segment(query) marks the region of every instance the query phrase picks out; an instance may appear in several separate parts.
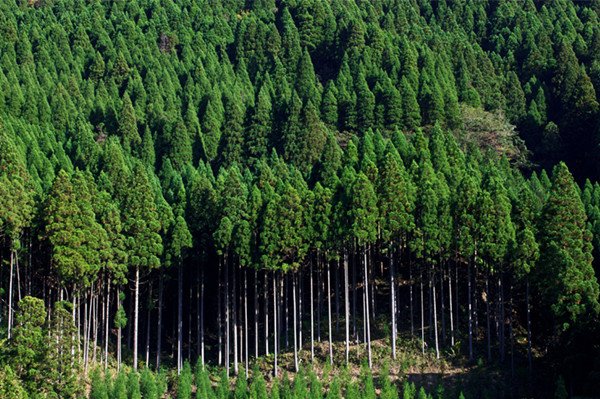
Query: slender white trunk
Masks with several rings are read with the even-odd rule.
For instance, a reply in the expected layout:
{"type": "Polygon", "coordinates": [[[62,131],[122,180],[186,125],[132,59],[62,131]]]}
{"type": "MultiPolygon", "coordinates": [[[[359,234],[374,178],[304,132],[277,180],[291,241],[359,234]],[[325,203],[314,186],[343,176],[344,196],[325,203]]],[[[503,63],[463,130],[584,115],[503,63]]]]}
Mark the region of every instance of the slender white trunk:
{"type": "Polygon", "coordinates": [[[491,344],[490,321],[490,304],[491,296],[489,290],[489,270],[486,274],[485,288],[486,290],[486,311],[487,333],[487,343],[488,361],[491,361],[491,344]]]}
{"type": "Polygon", "coordinates": [[[10,264],[9,287],[9,297],[8,312],[9,310],[8,319],[8,339],[10,342],[11,336],[12,325],[13,309],[12,301],[13,293],[13,279],[14,257],[14,252],[15,251],[11,250],[10,257],[10,264]]]}
{"type": "Polygon", "coordinates": [[[448,281],[449,303],[449,313],[450,319],[451,341],[451,346],[454,346],[455,341],[454,338],[454,334],[453,313],[453,308],[452,287],[452,277],[451,272],[450,265],[448,265],[448,281]]]}
{"type": "Polygon", "coordinates": [[[258,297],[258,279],[257,281],[258,275],[256,268],[254,271],[254,326],[255,352],[255,358],[258,358],[259,354],[258,342],[259,330],[258,323],[259,311],[258,306],[259,308],[258,297]]]}
{"type": "MultiPolygon", "coordinates": [[[[269,356],[269,338],[268,340],[269,332],[269,323],[268,300],[268,273],[269,272],[265,271],[264,278],[264,299],[265,331],[265,356],[269,356]]],[[[274,327],[276,325],[274,321],[274,327]]],[[[273,292],[274,297],[275,299],[275,295],[273,292]]],[[[275,304],[275,300],[273,303],[275,304]]],[[[275,312],[275,306],[274,309],[275,312]]]]}
{"type": "Polygon", "coordinates": [[[134,328],[133,335],[134,333],[133,363],[133,369],[137,370],[138,346],[138,336],[139,314],[139,265],[136,269],[135,291],[134,318],[134,328]]]}
{"type": "Polygon", "coordinates": [[[248,345],[248,308],[247,285],[247,271],[248,270],[244,269],[244,315],[245,333],[244,338],[245,336],[245,366],[246,380],[248,377],[248,354],[249,350],[248,345]]]}
{"type": "Polygon", "coordinates": [[[314,307],[313,284],[313,260],[310,256],[310,272],[309,270],[310,276],[310,330],[311,338],[310,336],[311,346],[311,363],[314,362],[314,307]]]}
{"type": "Polygon", "coordinates": [[[229,263],[228,254],[225,254],[225,318],[226,322],[225,337],[225,359],[226,373],[228,379],[229,377],[229,371],[230,341],[230,323],[229,300],[229,263]]]}
{"type": "Polygon", "coordinates": [[[236,275],[237,273],[236,266],[233,266],[233,271],[232,273],[233,277],[232,286],[233,284],[232,309],[233,332],[234,352],[234,357],[233,355],[234,363],[234,372],[236,376],[239,372],[238,361],[238,348],[239,350],[238,341],[238,330],[237,309],[237,305],[238,301],[237,292],[236,275]]]}
{"type": "Polygon", "coordinates": [[[278,315],[277,300],[276,277],[276,273],[277,272],[273,271],[273,277],[272,275],[273,285],[273,319],[274,341],[274,376],[277,377],[279,372],[277,370],[278,366],[277,362],[278,348],[278,315]]]}
{"type": "Polygon", "coordinates": [[[391,310],[392,324],[391,328],[392,332],[391,336],[392,344],[392,357],[395,361],[396,357],[396,317],[395,294],[395,278],[393,248],[393,244],[394,243],[390,242],[389,247],[390,269],[390,296],[391,304],[390,302],[391,310]]]}
{"type": "Polygon", "coordinates": [[[471,266],[469,262],[468,267],[468,314],[469,336],[469,359],[472,360],[473,358],[472,335],[472,308],[471,285],[471,266]]]}
{"type": "Polygon", "coordinates": [[[364,265],[365,293],[365,303],[366,307],[365,311],[366,329],[366,339],[368,351],[368,357],[369,369],[373,368],[372,367],[371,346],[370,328],[369,311],[369,292],[368,288],[369,284],[368,275],[367,252],[367,247],[365,244],[364,251],[364,265]]]}
{"type": "Polygon", "coordinates": [[[293,310],[293,330],[294,352],[294,362],[295,372],[298,372],[298,355],[297,342],[298,344],[297,335],[297,303],[296,294],[297,276],[292,275],[292,290],[293,296],[292,294],[293,310]]]}
{"type": "Polygon", "coordinates": [[[178,272],[178,307],[177,330],[177,370],[178,376],[181,372],[182,364],[182,282],[183,278],[181,257],[179,257],[178,272]]]}
{"type": "Polygon", "coordinates": [[[346,250],[344,250],[344,303],[344,309],[345,307],[344,315],[345,319],[346,345],[346,364],[349,365],[349,346],[350,332],[349,317],[350,319],[349,310],[349,287],[348,264],[348,255],[346,250]]]}
{"type": "Polygon", "coordinates": [[[438,332],[437,313],[436,300],[435,279],[435,273],[436,272],[432,271],[432,278],[433,300],[433,311],[434,321],[435,339],[436,355],[436,359],[439,359],[440,355],[439,354],[439,347],[438,332]]]}
{"type": "Polygon", "coordinates": [[[331,289],[330,262],[327,262],[327,287],[328,309],[328,330],[329,332],[328,341],[330,360],[330,365],[333,366],[333,362],[332,341],[333,337],[332,336],[332,325],[331,302],[331,289]]]}
{"type": "Polygon", "coordinates": [[[530,312],[529,289],[529,277],[527,274],[526,281],[526,297],[527,319],[527,330],[528,352],[528,359],[529,371],[532,375],[532,356],[531,333],[530,312]]]}
{"type": "Polygon", "coordinates": [[[110,297],[110,286],[111,282],[109,277],[107,285],[107,291],[105,307],[105,340],[104,345],[105,343],[104,354],[104,368],[106,372],[108,365],[108,349],[109,333],[110,307],[109,309],[110,297]]]}
{"type": "Polygon", "coordinates": [[[425,352],[424,329],[424,298],[422,269],[420,272],[420,296],[421,302],[420,300],[421,310],[421,332],[422,350],[422,354],[426,353],[425,352]]]}
{"type": "MultiPolygon", "coordinates": [[[[150,367],[149,366],[150,352],[150,342],[151,330],[150,326],[151,320],[151,308],[149,305],[147,315],[146,348],[146,368],[150,367]]],[[[150,282],[149,291],[149,297],[151,300],[152,296],[152,285],[150,282]]]]}
{"type": "Polygon", "coordinates": [[[201,362],[203,369],[204,367],[205,357],[204,353],[205,345],[204,316],[204,289],[205,285],[204,268],[202,268],[201,277],[201,296],[200,300],[201,304],[200,317],[201,345],[200,350],[201,362]]]}
{"type": "Polygon", "coordinates": [[[156,369],[158,373],[160,370],[160,366],[162,343],[162,319],[163,303],[164,281],[163,271],[159,269],[159,288],[158,311],[157,338],[157,355],[156,360],[157,364],[156,369]]]}

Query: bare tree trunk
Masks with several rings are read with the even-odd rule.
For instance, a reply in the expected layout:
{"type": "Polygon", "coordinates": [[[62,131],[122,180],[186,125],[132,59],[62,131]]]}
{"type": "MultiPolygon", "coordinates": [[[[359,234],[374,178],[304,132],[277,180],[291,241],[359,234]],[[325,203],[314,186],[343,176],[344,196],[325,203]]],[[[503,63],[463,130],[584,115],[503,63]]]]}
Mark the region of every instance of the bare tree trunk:
{"type": "Polygon", "coordinates": [[[395,288],[395,278],[393,246],[393,242],[390,242],[389,247],[390,271],[390,296],[391,302],[390,304],[391,308],[392,324],[391,328],[392,332],[391,338],[392,342],[392,357],[395,361],[396,357],[396,321],[395,288]]]}
{"type": "Polygon", "coordinates": [[[432,275],[431,280],[432,278],[433,302],[433,311],[435,339],[436,355],[436,359],[439,359],[439,347],[438,332],[437,313],[437,309],[436,294],[435,285],[436,287],[435,278],[435,270],[432,270],[431,273],[432,275]]]}
{"type": "Polygon", "coordinates": [[[445,346],[446,342],[446,334],[445,313],[444,289],[444,282],[446,275],[445,273],[444,262],[440,260],[440,293],[441,315],[442,337],[442,345],[445,346]]]}
{"type": "Polygon", "coordinates": [[[223,257],[219,256],[218,277],[219,275],[217,288],[218,294],[218,303],[217,318],[218,340],[218,365],[221,366],[223,365],[223,351],[222,314],[222,287],[222,258],[223,257]]]}
{"type": "Polygon", "coordinates": [[[327,261],[327,288],[328,310],[328,327],[329,333],[328,340],[330,360],[330,365],[333,366],[333,362],[332,341],[333,337],[332,336],[332,323],[331,300],[331,286],[330,288],[331,282],[330,271],[331,265],[330,267],[330,262],[327,261]]]}
{"type": "Polygon", "coordinates": [[[229,300],[229,257],[227,253],[225,255],[225,319],[226,323],[225,334],[225,359],[226,373],[228,379],[229,377],[229,367],[230,345],[230,323],[229,300]]]}
{"type": "Polygon", "coordinates": [[[450,263],[448,263],[448,281],[449,303],[449,313],[450,319],[451,341],[451,346],[454,346],[455,340],[454,333],[453,312],[453,307],[452,286],[452,275],[451,270],[450,263]]]}
{"type": "Polygon", "coordinates": [[[182,364],[182,283],[183,277],[181,257],[179,257],[178,272],[178,307],[177,330],[177,370],[178,376],[181,372],[182,364]]]}
{"type": "Polygon", "coordinates": [[[277,286],[276,277],[276,271],[272,271],[273,289],[273,319],[274,341],[274,376],[277,377],[279,372],[277,370],[278,366],[277,362],[278,348],[278,333],[279,329],[278,318],[277,297],[277,293],[276,284],[277,286]]]}
{"type": "Polygon", "coordinates": [[[504,298],[503,273],[501,267],[500,271],[499,282],[500,288],[499,290],[500,296],[500,351],[501,361],[504,362],[505,358],[505,330],[504,326],[505,314],[504,298]]]}
{"type": "Polygon", "coordinates": [[[424,298],[423,285],[422,268],[421,266],[420,275],[420,286],[421,308],[421,333],[422,347],[422,351],[423,355],[425,353],[424,328],[424,298]]]}
{"type": "Polygon", "coordinates": [[[335,285],[335,291],[334,289],[335,297],[335,309],[336,329],[336,333],[339,332],[339,299],[339,257],[335,263],[336,265],[334,269],[335,285]]]}
{"type": "Polygon", "coordinates": [[[532,375],[532,356],[531,333],[530,311],[529,290],[529,275],[527,275],[526,280],[526,297],[527,319],[527,330],[528,352],[528,359],[529,371],[532,375]]]}
{"type": "MultiPolygon", "coordinates": [[[[269,357],[269,338],[268,340],[269,332],[269,323],[268,300],[268,288],[267,284],[268,276],[267,272],[265,269],[264,282],[264,303],[265,325],[265,355],[269,357]]],[[[273,291],[274,299],[275,297],[275,291],[273,291]]],[[[275,322],[274,325],[273,323],[275,333],[275,322]]],[[[273,310],[275,313],[275,306],[273,310]]],[[[274,275],[273,278],[274,280],[274,275]]],[[[275,305],[275,300],[274,303],[275,305]]]]}
{"type": "Polygon", "coordinates": [[[247,271],[248,270],[244,269],[244,313],[245,335],[245,368],[246,378],[248,378],[248,354],[249,350],[248,343],[248,301],[247,292],[248,294],[247,285],[247,271]]]}
{"type": "MultiPolygon", "coordinates": [[[[258,293],[258,274],[256,269],[254,269],[254,328],[255,332],[254,336],[255,340],[255,358],[258,358],[259,354],[258,343],[259,330],[258,323],[259,312],[258,293]]],[[[264,294],[266,298],[266,292],[264,294]]],[[[265,298],[265,304],[266,300],[265,298]]]]}
{"type": "Polygon", "coordinates": [[[298,319],[299,326],[298,331],[298,346],[300,351],[303,346],[303,333],[302,335],[303,325],[302,321],[303,319],[303,300],[302,302],[303,296],[303,275],[301,271],[298,274],[298,304],[299,308],[298,319]]]}
{"type": "Polygon", "coordinates": [[[289,334],[288,330],[289,322],[289,305],[288,301],[289,293],[289,280],[287,274],[283,274],[282,277],[284,284],[282,291],[282,302],[283,310],[285,314],[285,322],[284,326],[285,338],[285,348],[288,349],[289,347],[289,334]]]}
{"type": "Polygon", "coordinates": [[[139,265],[136,269],[135,292],[135,297],[134,324],[134,328],[133,335],[134,333],[133,342],[134,347],[133,350],[133,369],[137,370],[138,346],[138,336],[139,314],[139,265]]]}
{"type": "Polygon", "coordinates": [[[365,293],[365,312],[364,312],[366,323],[366,331],[365,338],[367,343],[368,351],[368,357],[369,369],[372,368],[371,347],[370,327],[369,312],[369,292],[368,288],[369,284],[368,277],[368,271],[367,256],[368,248],[366,244],[364,247],[364,265],[365,293]]]}
{"type": "MultiPolygon", "coordinates": [[[[122,333],[122,329],[120,325],[119,323],[119,325],[117,335],[117,371],[120,371],[121,361],[122,333]]],[[[119,291],[117,294],[117,311],[119,311],[121,306],[121,302],[120,293],[119,291]]]]}
{"type": "Polygon", "coordinates": [[[107,290],[106,300],[105,307],[105,339],[104,346],[105,344],[104,363],[104,368],[106,372],[108,363],[108,351],[109,331],[110,309],[109,305],[110,301],[110,287],[111,281],[108,277],[107,290]]]}
{"type": "MultiPolygon", "coordinates": [[[[234,356],[233,355],[234,363],[234,374],[238,375],[239,370],[238,363],[238,329],[237,310],[238,298],[237,291],[236,276],[238,267],[234,265],[232,270],[233,282],[232,280],[233,290],[232,304],[233,310],[232,312],[233,328],[234,356]]],[[[238,264],[239,267],[239,261],[238,264]]]]}
{"type": "Polygon", "coordinates": [[[293,293],[292,297],[293,307],[293,330],[294,352],[294,362],[295,372],[298,372],[298,355],[297,342],[298,344],[297,335],[297,304],[296,293],[297,277],[292,273],[292,289],[293,293]]]}
{"type": "Polygon", "coordinates": [[[200,308],[201,306],[200,313],[200,332],[201,330],[200,339],[200,348],[201,364],[204,369],[205,357],[204,351],[205,347],[205,343],[204,318],[204,290],[205,285],[204,266],[201,272],[201,289],[200,308]]]}
{"type": "Polygon", "coordinates": [[[455,310],[456,314],[455,315],[456,334],[457,340],[459,336],[460,337],[459,314],[460,309],[459,302],[459,297],[458,270],[458,266],[455,262],[455,298],[456,303],[455,310]]]}
{"type": "Polygon", "coordinates": [[[410,315],[411,333],[411,337],[414,337],[414,313],[413,298],[414,300],[413,291],[413,287],[412,266],[412,261],[410,258],[411,255],[409,253],[409,293],[410,315]]]}
{"type": "Polygon", "coordinates": [[[10,255],[10,264],[9,287],[9,296],[8,313],[9,311],[8,318],[8,340],[10,341],[11,337],[13,310],[12,300],[13,294],[13,281],[14,259],[14,252],[15,251],[11,250],[10,255]]]}
{"type": "MultiPolygon", "coordinates": [[[[147,321],[146,347],[146,368],[150,367],[149,366],[150,352],[150,344],[151,330],[150,326],[151,322],[151,306],[148,306],[147,321]]],[[[150,302],[152,299],[152,282],[150,282],[149,289],[149,296],[150,302]]]]}
{"type": "Polygon", "coordinates": [[[349,290],[348,261],[348,257],[347,250],[344,249],[344,255],[343,253],[344,261],[344,306],[346,341],[346,364],[349,365],[349,346],[350,332],[349,317],[350,319],[349,310],[349,290]]]}
{"type": "Polygon", "coordinates": [[[157,337],[157,365],[156,369],[158,373],[160,370],[160,365],[162,345],[162,319],[163,303],[164,281],[163,271],[159,269],[159,288],[158,311],[157,337]]]}
{"type": "Polygon", "coordinates": [[[471,265],[469,262],[468,267],[468,314],[469,336],[469,359],[471,360],[473,359],[472,334],[472,307],[471,284],[471,265]]]}
{"type": "Polygon", "coordinates": [[[490,305],[489,305],[491,297],[489,290],[489,271],[486,271],[486,280],[485,285],[486,293],[486,309],[487,331],[487,343],[488,361],[491,361],[491,345],[490,322],[490,305]]]}
{"type": "Polygon", "coordinates": [[[319,249],[317,249],[316,256],[317,278],[317,341],[321,343],[321,320],[322,298],[322,282],[320,264],[320,254],[319,249]]]}
{"type": "Polygon", "coordinates": [[[314,307],[313,284],[313,260],[311,256],[309,256],[310,266],[310,272],[309,270],[310,276],[310,331],[311,337],[310,335],[311,349],[311,363],[315,362],[314,361],[314,307]]]}

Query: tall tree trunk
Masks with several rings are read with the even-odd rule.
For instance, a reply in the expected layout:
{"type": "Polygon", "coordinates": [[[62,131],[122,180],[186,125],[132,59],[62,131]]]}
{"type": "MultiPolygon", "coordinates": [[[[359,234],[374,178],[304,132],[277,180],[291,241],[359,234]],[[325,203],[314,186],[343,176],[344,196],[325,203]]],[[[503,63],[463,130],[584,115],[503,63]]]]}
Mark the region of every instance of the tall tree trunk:
{"type": "Polygon", "coordinates": [[[450,319],[451,341],[451,346],[454,346],[455,341],[454,334],[453,312],[453,307],[452,286],[452,276],[450,263],[448,261],[448,282],[449,304],[449,313],[450,319]]]}
{"type": "Polygon", "coordinates": [[[392,352],[392,357],[395,361],[396,357],[396,321],[395,288],[395,278],[393,246],[393,242],[390,242],[389,245],[390,272],[390,288],[391,310],[392,324],[391,328],[392,352]]]}
{"type": "Polygon", "coordinates": [[[105,337],[104,346],[105,344],[104,357],[104,368],[106,372],[108,365],[108,353],[109,331],[110,310],[109,306],[110,302],[110,291],[111,279],[108,277],[107,290],[105,305],[105,337]]]}
{"type": "Polygon", "coordinates": [[[421,265],[420,272],[420,296],[421,302],[420,300],[421,310],[421,329],[422,351],[423,355],[425,352],[425,346],[424,335],[425,337],[424,328],[424,322],[425,324],[424,317],[425,317],[424,312],[424,302],[423,281],[423,276],[422,267],[421,265]]]}
{"type": "Polygon", "coordinates": [[[8,340],[10,341],[11,337],[13,310],[12,300],[13,294],[13,280],[14,258],[14,252],[12,249],[10,252],[10,266],[9,285],[9,289],[8,320],[8,340]]]}
{"type": "Polygon", "coordinates": [[[238,341],[238,329],[237,308],[238,300],[236,279],[237,271],[239,267],[239,258],[238,260],[238,267],[234,264],[232,272],[233,279],[232,283],[233,289],[232,304],[233,312],[232,310],[233,330],[234,354],[233,358],[234,360],[234,374],[238,375],[239,370],[238,365],[238,348],[239,350],[238,341]]]}
{"type": "MultiPolygon", "coordinates": [[[[151,327],[150,329],[151,321],[151,306],[148,306],[147,321],[146,347],[146,368],[150,367],[149,366],[150,352],[150,345],[151,327]]],[[[152,299],[152,282],[150,282],[149,291],[149,296],[150,302],[152,299]]]]}
{"type": "Polygon", "coordinates": [[[317,286],[317,340],[320,344],[321,340],[321,320],[322,300],[323,302],[322,295],[323,290],[322,285],[321,271],[320,264],[321,260],[319,248],[316,252],[317,286]]]}
{"type": "Polygon", "coordinates": [[[455,261],[455,283],[454,287],[455,291],[455,310],[456,314],[455,315],[456,334],[457,340],[459,336],[460,337],[459,314],[460,309],[459,304],[459,298],[458,269],[458,265],[455,261]]]}
{"type": "Polygon", "coordinates": [[[133,369],[137,370],[138,346],[138,338],[139,316],[139,278],[140,280],[139,271],[139,266],[137,266],[136,269],[135,291],[134,318],[133,343],[134,347],[133,350],[133,369]]]}
{"type": "Polygon", "coordinates": [[[297,277],[292,273],[292,291],[293,313],[293,330],[294,352],[294,362],[295,372],[298,372],[298,351],[297,329],[298,331],[297,324],[297,304],[296,293],[297,277]]]}
{"type": "MultiPolygon", "coordinates": [[[[265,356],[269,356],[269,329],[268,294],[268,273],[265,269],[264,280],[264,299],[265,329],[265,356]]],[[[275,291],[273,291],[274,299],[275,297],[275,291]]],[[[275,322],[274,325],[274,334],[275,332],[275,322]]],[[[275,312],[275,306],[272,312],[275,312]]],[[[273,279],[275,278],[273,274],[273,279]]],[[[275,300],[274,303],[275,305],[275,300]]]]}
{"type": "Polygon", "coordinates": [[[357,351],[360,346],[358,336],[358,331],[356,325],[357,303],[357,291],[358,287],[357,287],[356,264],[356,255],[353,250],[352,257],[352,268],[353,266],[352,275],[352,285],[353,303],[352,307],[353,315],[353,335],[355,338],[357,346],[357,351]]]}
{"type": "Polygon", "coordinates": [[[228,379],[229,377],[229,372],[230,340],[230,320],[229,297],[229,257],[227,252],[225,255],[225,320],[226,324],[225,333],[225,359],[226,373],[228,379]]]}
{"type": "Polygon", "coordinates": [[[311,363],[315,362],[314,361],[314,307],[313,284],[313,261],[312,256],[309,255],[310,269],[309,271],[310,275],[310,332],[311,354],[311,363]]]}
{"type": "Polygon", "coordinates": [[[473,358],[472,335],[472,307],[471,284],[471,265],[472,264],[468,263],[468,314],[469,336],[469,359],[472,360],[473,358]]]}
{"type": "Polygon", "coordinates": [[[490,305],[491,296],[489,290],[489,271],[486,271],[486,280],[485,285],[486,293],[486,309],[487,331],[487,343],[488,361],[491,361],[491,345],[490,322],[490,305]]]}
{"type": "Polygon", "coordinates": [[[372,367],[371,346],[370,328],[369,311],[369,289],[368,270],[367,255],[368,251],[368,247],[365,243],[364,250],[364,268],[365,290],[365,302],[366,308],[364,313],[366,322],[366,334],[365,336],[367,344],[368,352],[368,357],[369,369],[373,368],[372,367]]]}
{"type": "Polygon", "coordinates": [[[200,307],[201,307],[200,312],[200,329],[201,333],[200,340],[200,348],[201,364],[204,369],[205,357],[204,351],[205,347],[205,343],[204,316],[204,295],[205,283],[204,266],[201,272],[201,292],[200,297],[201,295],[200,302],[201,302],[200,307]]]}
{"type": "Polygon", "coordinates": [[[282,290],[282,298],[283,310],[285,313],[285,320],[284,328],[285,338],[285,349],[289,349],[289,318],[289,279],[287,274],[282,274],[282,280],[284,283],[282,290]]]}
{"type": "Polygon", "coordinates": [[[245,342],[245,366],[246,380],[248,377],[248,354],[249,350],[248,345],[248,300],[247,293],[248,295],[247,284],[247,269],[244,269],[244,316],[245,336],[244,334],[245,342]]]}
{"type": "MultiPolygon", "coordinates": [[[[255,346],[255,358],[258,358],[259,354],[258,342],[259,332],[258,322],[259,314],[259,310],[258,295],[259,297],[258,288],[258,274],[257,269],[254,269],[254,328],[255,334],[254,332],[255,346]]],[[[266,298],[266,292],[264,294],[266,298]]],[[[266,300],[265,298],[265,304],[266,300]]]]}
{"type": "Polygon", "coordinates": [[[331,283],[330,270],[331,266],[329,261],[326,261],[327,265],[327,289],[328,311],[328,330],[329,332],[328,341],[330,360],[330,365],[333,366],[333,362],[332,341],[333,337],[332,336],[332,323],[331,300],[331,283]]]}
{"type": "Polygon", "coordinates": [[[414,314],[413,297],[414,299],[413,292],[413,288],[412,265],[412,261],[410,253],[409,255],[409,298],[410,314],[411,336],[411,340],[414,336],[414,314]]]}
{"type": "Polygon", "coordinates": [[[511,376],[515,377],[514,376],[514,341],[513,324],[512,320],[513,306],[512,282],[513,280],[509,278],[510,284],[509,282],[509,337],[510,341],[511,363],[511,376]]]}
{"type": "Polygon", "coordinates": [[[438,328],[437,315],[437,308],[436,293],[435,286],[436,288],[435,275],[435,270],[432,270],[431,273],[432,277],[431,278],[432,282],[433,298],[433,313],[435,338],[436,358],[437,360],[440,357],[439,352],[438,328]]]}
{"type": "MultiPolygon", "coordinates": [[[[117,335],[117,371],[120,371],[121,361],[122,333],[122,329],[120,325],[120,323],[118,328],[117,335]]],[[[121,305],[120,290],[117,294],[117,308],[119,312],[121,305]]]]}
{"type": "Polygon", "coordinates": [[[501,267],[500,269],[500,274],[499,278],[500,290],[499,289],[500,295],[500,338],[501,336],[500,345],[500,351],[501,361],[504,362],[505,358],[505,327],[504,329],[505,321],[504,323],[505,317],[504,295],[503,278],[503,272],[501,267]]]}
{"type": "Polygon", "coordinates": [[[298,306],[299,311],[298,316],[298,346],[300,351],[303,346],[303,333],[302,335],[303,325],[302,321],[303,319],[303,300],[302,302],[303,296],[303,276],[302,272],[298,272],[298,306]]]}
{"type": "Polygon", "coordinates": [[[348,261],[348,257],[347,250],[344,249],[344,255],[343,253],[344,263],[344,306],[346,341],[346,364],[349,365],[349,341],[350,337],[349,312],[349,290],[348,261]]]}
{"type": "Polygon", "coordinates": [[[217,308],[218,306],[217,315],[218,343],[218,365],[221,367],[223,364],[223,343],[222,320],[222,300],[223,302],[222,293],[223,288],[222,283],[222,261],[223,257],[219,256],[218,271],[218,278],[217,291],[218,301],[217,308]]]}
{"type": "Polygon", "coordinates": [[[279,372],[277,371],[278,365],[277,360],[278,350],[278,336],[279,326],[278,321],[277,294],[277,290],[276,286],[277,284],[276,271],[273,271],[272,279],[273,281],[273,320],[274,342],[274,376],[277,377],[279,372]]]}
{"type": "Polygon", "coordinates": [[[177,330],[177,370],[178,376],[181,372],[182,364],[182,309],[183,304],[182,303],[183,277],[182,264],[181,257],[179,257],[178,268],[178,307],[177,330]]]}
{"type": "MultiPolygon", "coordinates": [[[[446,277],[444,265],[444,262],[440,260],[440,293],[441,315],[442,339],[442,345],[445,346],[446,342],[446,333],[445,312],[444,289],[444,281],[446,277]]],[[[435,280],[435,275],[434,278],[435,280]]]]}
{"type": "Polygon", "coordinates": [[[526,304],[527,312],[526,310],[527,316],[527,330],[528,352],[528,359],[529,371],[532,375],[532,356],[531,333],[530,311],[529,280],[529,275],[527,275],[526,280],[526,304]]]}
{"type": "Polygon", "coordinates": [[[335,283],[335,311],[336,329],[336,333],[340,332],[339,331],[339,258],[338,258],[335,264],[336,265],[334,269],[335,283]]]}

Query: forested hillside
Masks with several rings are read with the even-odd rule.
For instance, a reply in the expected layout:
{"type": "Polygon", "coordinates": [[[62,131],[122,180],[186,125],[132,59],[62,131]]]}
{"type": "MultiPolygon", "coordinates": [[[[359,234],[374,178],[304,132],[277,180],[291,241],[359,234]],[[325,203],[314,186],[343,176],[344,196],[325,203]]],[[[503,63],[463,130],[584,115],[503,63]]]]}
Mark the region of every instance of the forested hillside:
{"type": "Polygon", "coordinates": [[[599,287],[595,275],[600,264],[599,106],[595,90],[600,87],[600,1],[546,1],[256,0],[101,1],[0,0],[0,364],[0,392],[29,392],[70,397],[83,393],[88,371],[98,366],[182,370],[185,361],[224,367],[226,375],[249,369],[254,358],[264,357],[275,376],[301,369],[301,359],[312,362],[317,343],[327,342],[326,358],[333,365],[373,363],[372,341],[384,342],[395,360],[399,342],[415,341],[422,352],[440,358],[446,353],[536,377],[537,372],[554,381],[563,375],[571,394],[600,392],[599,287]],[[281,365],[281,355],[293,352],[293,364],[281,365]]]}

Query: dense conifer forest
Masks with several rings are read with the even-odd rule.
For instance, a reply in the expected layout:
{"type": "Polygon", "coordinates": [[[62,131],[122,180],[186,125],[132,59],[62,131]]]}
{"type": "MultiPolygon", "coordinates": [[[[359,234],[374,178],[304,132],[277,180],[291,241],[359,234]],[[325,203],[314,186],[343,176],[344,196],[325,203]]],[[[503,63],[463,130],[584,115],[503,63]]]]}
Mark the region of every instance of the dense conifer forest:
{"type": "Polygon", "coordinates": [[[0,397],[163,398],[266,399],[407,398],[551,397],[594,396],[600,392],[600,310],[598,281],[600,257],[600,115],[596,92],[600,86],[600,1],[463,0],[430,2],[425,0],[135,0],[0,0],[0,397]],[[426,374],[438,376],[435,383],[424,383],[426,374]]]}

